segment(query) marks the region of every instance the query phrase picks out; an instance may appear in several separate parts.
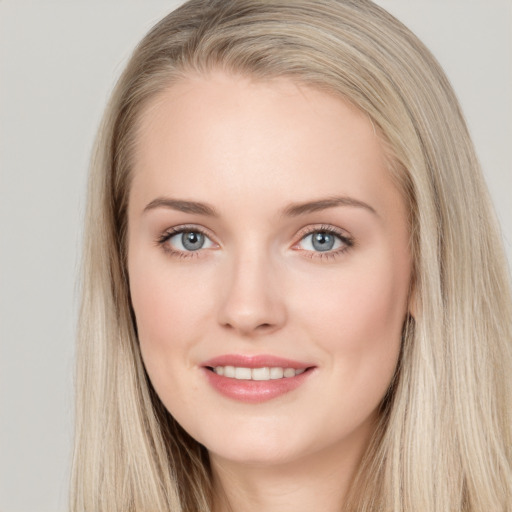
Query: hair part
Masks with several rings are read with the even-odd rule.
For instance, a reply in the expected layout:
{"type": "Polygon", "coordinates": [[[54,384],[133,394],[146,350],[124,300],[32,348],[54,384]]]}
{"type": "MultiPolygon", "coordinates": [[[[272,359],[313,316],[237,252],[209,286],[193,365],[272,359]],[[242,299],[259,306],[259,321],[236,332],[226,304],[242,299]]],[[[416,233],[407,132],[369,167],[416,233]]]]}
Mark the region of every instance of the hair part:
{"type": "Polygon", "coordinates": [[[89,181],[78,346],[76,427],[71,506],[72,511],[210,511],[213,497],[207,452],[173,420],[158,399],[143,368],[130,298],[126,262],[127,207],[138,129],[150,102],[178,80],[219,69],[263,81],[283,76],[346,99],[370,117],[389,155],[389,168],[408,206],[414,267],[414,318],[409,317],[405,325],[399,367],[382,407],[380,423],[354,483],[345,511],[369,512],[374,510],[410,512],[420,510],[505,511],[512,503],[512,455],[511,380],[512,304],[507,264],[497,223],[469,134],[455,95],[440,66],[423,44],[395,18],[368,0],[191,0],[160,21],[139,44],[114,90],[97,137],[89,181]]]}

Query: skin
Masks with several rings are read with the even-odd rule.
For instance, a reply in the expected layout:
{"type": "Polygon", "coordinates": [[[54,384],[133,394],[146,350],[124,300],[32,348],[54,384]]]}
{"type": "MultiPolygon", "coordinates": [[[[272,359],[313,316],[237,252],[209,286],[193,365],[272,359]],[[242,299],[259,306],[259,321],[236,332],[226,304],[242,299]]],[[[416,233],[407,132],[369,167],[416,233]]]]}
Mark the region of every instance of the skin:
{"type": "Polygon", "coordinates": [[[393,377],[399,353],[402,327],[407,312],[411,269],[405,203],[392,181],[382,144],[368,117],[338,97],[283,79],[261,82],[216,72],[206,76],[192,76],[171,86],[148,106],[140,122],[128,214],[128,265],[131,293],[144,363],[157,394],[181,425],[209,450],[218,498],[216,510],[251,511],[338,511],[374,429],[378,407],[393,377]],[[214,356],[233,354],[269,354],[309,363],[315,367],[296,390],[261,403],[246,403],[223,396],[209,384],[201,364],[214,356]],[[203,230],[209,236],[203,249],[187,252],[179,244],[181,235],[160,242],[170,228],[185,225],[190,231],[203,230]],[[157,197],[206,203],[215,209],[217,216],[181,211],[163,205],[146,209],[157,197]],[[320,253],[312,246],[307,230],[334,229],[350,243],[338,239],[334,250],[320,253]],[[366,203],[367,207],[347,203],[288,215],[290,204],[304,203],[337,196],[366,203]]]}

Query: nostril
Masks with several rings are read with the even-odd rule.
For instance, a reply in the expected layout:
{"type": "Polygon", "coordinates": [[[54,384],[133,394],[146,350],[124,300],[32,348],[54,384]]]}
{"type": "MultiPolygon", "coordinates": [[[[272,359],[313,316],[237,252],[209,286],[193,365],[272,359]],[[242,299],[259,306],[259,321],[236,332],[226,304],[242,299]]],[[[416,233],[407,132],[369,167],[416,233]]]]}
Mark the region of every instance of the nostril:
{"type": "Polygon", "coordinates": [[[262,323],[256,327],[256,331],[262,332],[266,332],[271,331],[276,327],[273,324],[269,323],[262,323]]]}

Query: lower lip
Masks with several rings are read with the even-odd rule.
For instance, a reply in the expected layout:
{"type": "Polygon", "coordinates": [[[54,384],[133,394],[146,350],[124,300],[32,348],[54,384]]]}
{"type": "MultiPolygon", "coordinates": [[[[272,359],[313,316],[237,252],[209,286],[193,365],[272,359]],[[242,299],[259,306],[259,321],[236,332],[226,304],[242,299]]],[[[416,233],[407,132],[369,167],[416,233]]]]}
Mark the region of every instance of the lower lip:
{"type": "Polygon", "coordinates": [[[270,400],[295,390],[309,378],[312,369],[310,368],[298,375],[291,377],[265,381],[243,380],[221,376],[206,368],[204,368],[205,373],[210,385],[220,393],[229,398],[239,401],[249,403],[259,403],[270,400]]]}

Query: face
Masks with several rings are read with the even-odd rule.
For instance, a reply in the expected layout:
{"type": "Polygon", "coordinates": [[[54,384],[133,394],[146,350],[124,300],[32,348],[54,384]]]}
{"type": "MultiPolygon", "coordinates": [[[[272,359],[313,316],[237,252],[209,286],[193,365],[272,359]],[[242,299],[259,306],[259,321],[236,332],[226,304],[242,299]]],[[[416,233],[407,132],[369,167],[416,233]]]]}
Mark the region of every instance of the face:
{"type": "Polygon", "coordinates": [[[190,435],[207,447],[212,457],[261,464],[293,461],[316,454],[342,452],[366,446],[378,408],[395,371],[406,312],[411,269],[405,204],[392,182],[381,143],[369,118],[340,98],[282,79],[260,82],[214,72],[206,77],[193,76],[171,86],[148,106],[141,120],[128,211],[128,264],[130,288],[144,363],[154,388],[166,407],[190,435]]]}

